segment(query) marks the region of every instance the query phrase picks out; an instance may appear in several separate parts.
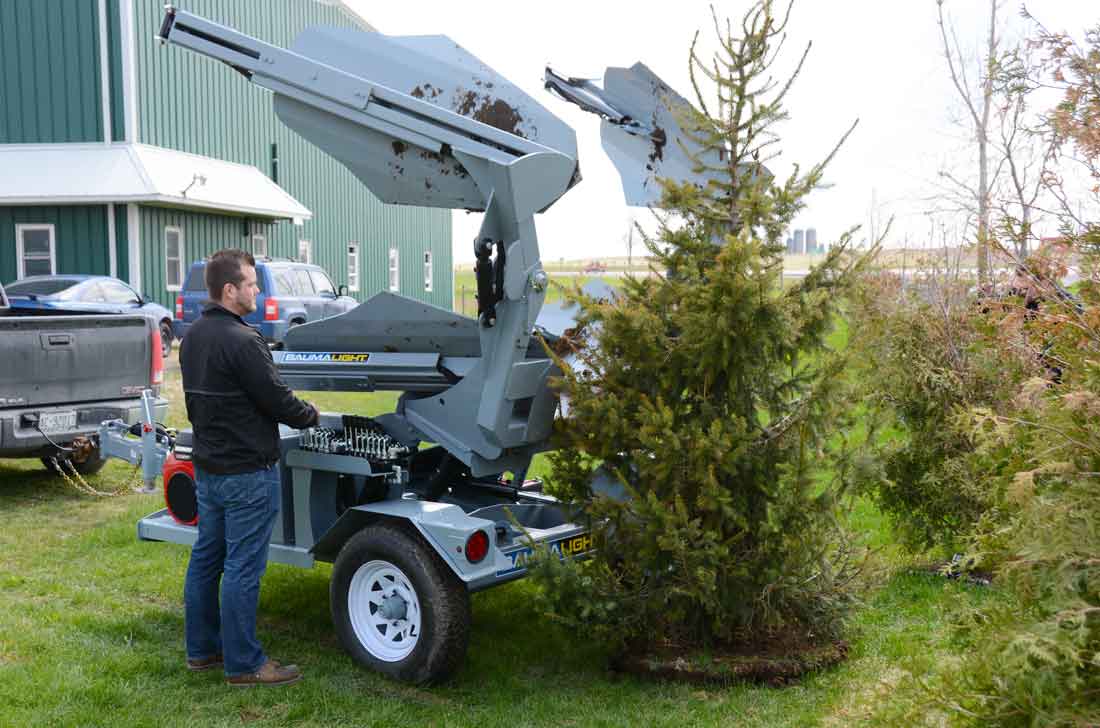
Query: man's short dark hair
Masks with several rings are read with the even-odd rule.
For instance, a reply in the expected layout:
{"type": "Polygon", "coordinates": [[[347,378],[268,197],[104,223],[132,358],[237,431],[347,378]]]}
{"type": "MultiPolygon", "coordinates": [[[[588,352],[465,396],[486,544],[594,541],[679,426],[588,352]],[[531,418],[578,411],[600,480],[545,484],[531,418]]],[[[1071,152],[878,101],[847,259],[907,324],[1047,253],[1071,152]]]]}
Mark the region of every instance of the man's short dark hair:
{"type": "Polygon", "coordinates": [[[205,270],[205,281],[210,298],[215,301],[219,301],[225,284],[229,283],[238,286],[244,280],[242,269],[243,264],[255,268],[255,260],[252,254],[246,251],[238,249],[224,249],[214,253],[208,261],[205,270]]]}

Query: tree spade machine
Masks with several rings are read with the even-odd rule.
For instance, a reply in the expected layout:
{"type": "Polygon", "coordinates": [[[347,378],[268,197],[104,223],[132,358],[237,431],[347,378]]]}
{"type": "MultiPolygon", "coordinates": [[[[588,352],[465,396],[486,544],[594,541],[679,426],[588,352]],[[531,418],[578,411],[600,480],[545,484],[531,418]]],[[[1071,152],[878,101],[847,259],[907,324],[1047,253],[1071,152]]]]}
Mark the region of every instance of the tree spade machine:
{"type": "MultiPolygon", "coordinates": [[[[380,293],[346,314],[293,328],[273,356],[285,380],[293,389],[355,392],[385,390],[401,392],[395,411],[378,417],[325,412],[319,426],[302,432],[282,427],[282,504],[267,558],[303,568],[321,561],[334,563],[330,592],[332,618],[340,641],[356,661],[398,679],[419,684],[439,680],[457,669],[467,649],[471,593],[521,578],[537,543],[564,557],[581,556],[592,544],[582,520],[525,478],[533,455],[546,449],[557,402],[547,380],[558,371],[534,332],[549,280],[540,261],[534,218],[580,181],[574,130],[446,36],[394,37],[342,28],[310,27],[285,50],[169,5],[158,38],[222,62],[272,93],[275,113],[283,123],[342,163],[383,202],[485,212],[475,244],[478,313],[475,319],[394,294],[380,293]]],[[[602,115],[616,159],[638,158],[620,167],[631,204],[654,204],[662,167],[692,174],[670,105],[680,103],[649,71],[636,68],[615,70],[619,89],[553,76],[556,93],[602,115]]],[[[191,545],[198,536],[188,431],[177,437],[163,470],[168,506],[138,523],[139,539],[191,545]]]]}

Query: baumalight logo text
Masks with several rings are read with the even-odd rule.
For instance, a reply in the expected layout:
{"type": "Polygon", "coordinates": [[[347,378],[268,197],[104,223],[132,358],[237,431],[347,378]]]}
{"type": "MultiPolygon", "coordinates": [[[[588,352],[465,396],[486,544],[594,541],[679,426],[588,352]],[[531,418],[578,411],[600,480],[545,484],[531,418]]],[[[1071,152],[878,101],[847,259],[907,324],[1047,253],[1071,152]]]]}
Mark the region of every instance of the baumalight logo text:
{"type": "Polygon", "coordinates": [[[285,363],[298,362],[320,363],[324,362],[345,363],[362,363],[368,360],[370,354],[364,353],[336,352],[287,352],[283,360],[285,363]]]}

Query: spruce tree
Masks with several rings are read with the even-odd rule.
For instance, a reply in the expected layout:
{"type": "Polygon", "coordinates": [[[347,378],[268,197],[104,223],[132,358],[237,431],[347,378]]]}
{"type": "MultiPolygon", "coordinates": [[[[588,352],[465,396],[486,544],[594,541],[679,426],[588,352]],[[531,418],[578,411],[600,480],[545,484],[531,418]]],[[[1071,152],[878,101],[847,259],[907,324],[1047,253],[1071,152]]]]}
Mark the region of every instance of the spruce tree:
{"type": "Polygon", "coordinates": [[[592,519],[596,548],[588,563],[563,563],[544,558],[535,573],[550,612],[592,637],[621,645],[663,637],[687,644],[756,640],[781,630],[799,630],[802,638],[836,635],[848,600],[846,550],[836,517],[842,472],[828,461],[850,403],[842,391],[843,359],[826,345],[841,304],[862,262],[849,252],[852,231],[844,234],[804,279],[783,285],[783,238],[847,134],[820,163],[779,180],[768,171],[779,156],[777,125],[788,119],[783,103],[809,52],[808,45],[785,83],[770,78],[790,14],[790,5],[779,19],[771,0],[757,0],[738,28],[713,16],[718,52],[704,58],[696,33],[689,55],[697,108],[680,122],[688,138],[682,144],[710,181],[706,186],[664,179],[659,232],[645,241],[659,276],[626,278],[616,298],[602,302],[575,291],[587,340],[573,340],[584,367],[568,368],[560,384],[569,414],[557,422],[551,486],[555,494],[583,506],[592,519]],[[599,467],[624,485],[626,498],[610,497],[589,487],[599,467]],[[703,158],[723,161],[704,170],[703,158]]]}

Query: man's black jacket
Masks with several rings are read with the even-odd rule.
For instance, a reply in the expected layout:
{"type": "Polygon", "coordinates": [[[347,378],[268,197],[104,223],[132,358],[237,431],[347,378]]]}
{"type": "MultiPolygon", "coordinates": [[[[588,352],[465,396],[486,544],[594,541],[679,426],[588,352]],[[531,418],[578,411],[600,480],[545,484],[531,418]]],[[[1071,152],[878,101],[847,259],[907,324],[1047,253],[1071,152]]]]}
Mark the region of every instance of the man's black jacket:
{"type": "Polygon", "coordinates": [[[180,343],[180,359],[187,412],[194,431],[193,461],[207,472],[223,474],[244,473],[266,468],[280,458],[278,422],[301,428],[317,425],[318,413],[311,405],[297,398],[281,379],[262,335],[243,321],[240,317],[217,304],[210,303],[180,343]]]}

